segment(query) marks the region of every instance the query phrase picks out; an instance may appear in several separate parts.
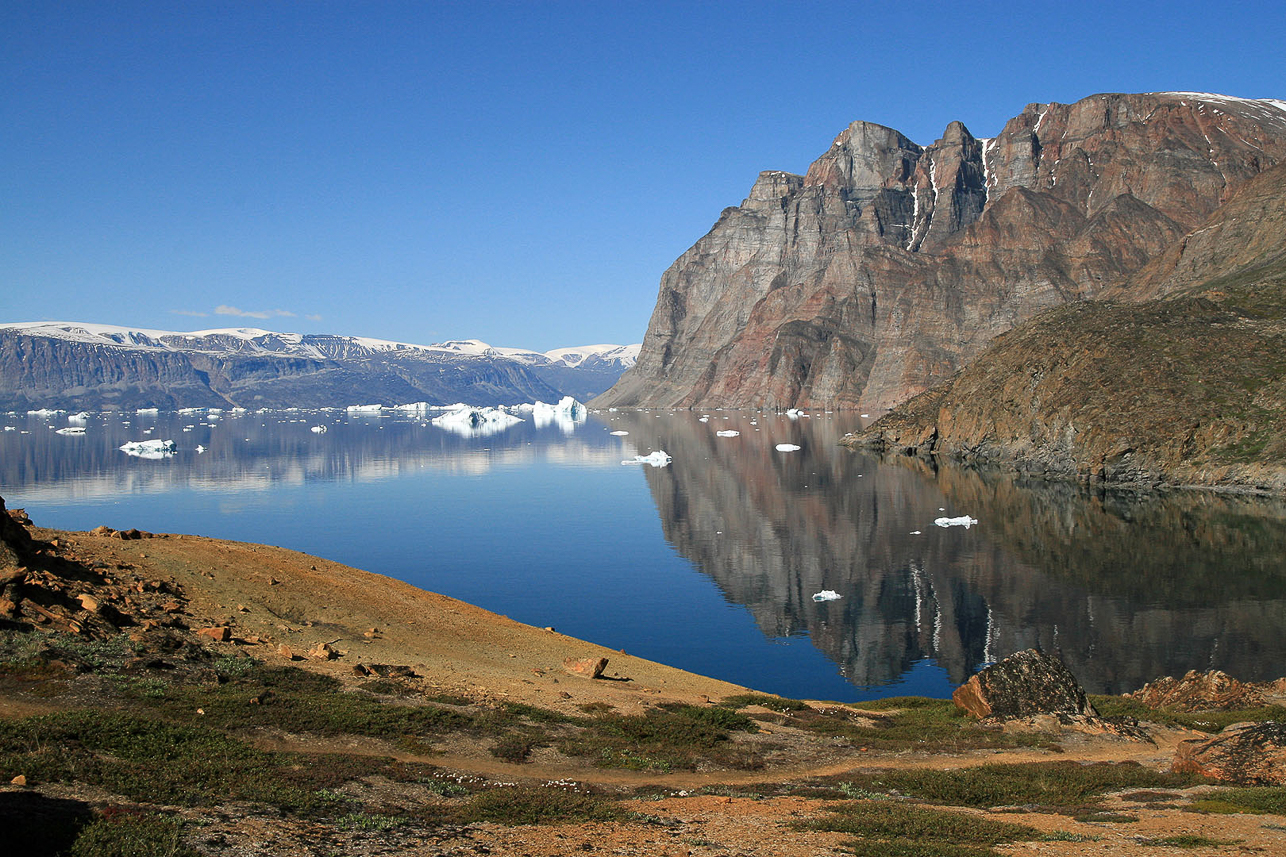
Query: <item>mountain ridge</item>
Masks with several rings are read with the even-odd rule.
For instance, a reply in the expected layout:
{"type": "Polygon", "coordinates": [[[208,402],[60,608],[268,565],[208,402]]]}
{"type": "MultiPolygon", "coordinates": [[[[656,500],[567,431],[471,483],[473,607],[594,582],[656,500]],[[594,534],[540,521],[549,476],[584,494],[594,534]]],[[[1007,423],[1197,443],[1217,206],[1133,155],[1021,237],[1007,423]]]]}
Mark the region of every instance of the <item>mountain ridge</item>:
{"type": "Polygon", "coordinates": [[[184,332],[78,322],[0,323],[0,408],[59,407],[82,409],[213,406],[337,406],[380,399],[389,405],[420,400],[439,405],[463,401],[482,405],[509,404],[573,395],[583,399],[607,387],[634,360],[635,346],[597,345],[557,349],[548,354],[517,348],[495,348],[478,340],[457,340],[427,346],[358,336],[286,333],[253,328],[229,328],[184,332]]]}
{"type": "Polygon", "coordinates": [[[638,364],[593,404],[598,406],[888,408],[944,380],[983,350],[990,339],[1051,306],[1098,296],[1163,254],[1225,202],[1243,182],[1286,157],[1286,102],[1189,93],[1107,93],[1068,104],[1029,104],[993,138],[976,138],[959,122],[950,123],[938,141],[922,147],[893,129],[863,121],[850,124],[802,176],[781,171],[761,172],[741,206],[725,209],[717,223],[664,273],[638,364]]]}

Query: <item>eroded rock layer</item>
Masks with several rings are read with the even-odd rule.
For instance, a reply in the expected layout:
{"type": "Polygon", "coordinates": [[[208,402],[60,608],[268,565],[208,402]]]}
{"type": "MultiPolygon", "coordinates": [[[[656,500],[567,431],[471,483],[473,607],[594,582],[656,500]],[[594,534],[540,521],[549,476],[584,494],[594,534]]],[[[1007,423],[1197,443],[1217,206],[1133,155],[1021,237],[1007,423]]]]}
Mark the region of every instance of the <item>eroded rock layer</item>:
{"type": "Polygon", "coordinates": [[[725,210],[716,225],[665,272],[638,363],[596,405],[889,408],[949,377],[998,335],[1044,309],[1100,294],[1166,253],[1221,206],[1243,182],[1275,164],[1286,154],[1286,102],[1179,93],[1095,95],[1072,104],[1030,104],[992,139],[975,138],[961,122],[950,123],[940,140],[924,148],[891,129],[865,122],[850,124],[804,175],[762,172],[741,206],[725,210]]]}

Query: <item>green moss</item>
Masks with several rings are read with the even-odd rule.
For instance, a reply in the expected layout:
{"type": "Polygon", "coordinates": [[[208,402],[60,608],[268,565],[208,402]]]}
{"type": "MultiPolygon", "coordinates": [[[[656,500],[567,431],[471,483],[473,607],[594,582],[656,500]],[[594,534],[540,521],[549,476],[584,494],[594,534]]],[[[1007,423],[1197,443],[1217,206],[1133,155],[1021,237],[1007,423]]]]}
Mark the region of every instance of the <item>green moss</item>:
{"type": "Polygon", "coordinates": [[[572,822],[617,821],[625,816],[616,805],[601,798],[553,788],[514,787],[493,789],[474,795],[459,813],[458,817],[461,822],[491,822],[508,825],[533,825],[572,822]]]}

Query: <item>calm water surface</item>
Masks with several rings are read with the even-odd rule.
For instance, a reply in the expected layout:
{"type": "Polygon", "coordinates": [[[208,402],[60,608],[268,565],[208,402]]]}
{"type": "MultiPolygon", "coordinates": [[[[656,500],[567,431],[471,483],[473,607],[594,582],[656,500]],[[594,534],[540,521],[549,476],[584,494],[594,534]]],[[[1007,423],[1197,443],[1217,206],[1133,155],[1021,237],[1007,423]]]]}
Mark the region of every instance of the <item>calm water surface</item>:
{"type": "Polygon", "coordinates": [[[703,423],[698,412],[602,412],[579,424],[526,421],[494,436],[463,437],[433,426],[419,415],[316,413],[92,415],[83,436],[58,435],[68,417],[0,416],[0,495],[44,526],[85,530],[98,525],[191,533],[285,546],[402,579],[518,619],[698,672],[790,696],[847,700],[906,694],[944,696],[982,665],[1033,645],[1057,650],[1091,692],[1123,692],[1161,675],[1215,667],[1254,681],[1277,677],[1286,658],[1286,508],[1282,503],[1186,494],[1164,498],[1090,493],[1068,485],[1023,485],[1002,477],[908,461],[885,463],[837,447],[840,436],[858,425],[855,415],[819,414],[796,420],[773,414],[712,411],[703,423]],[[123,442],[174,439],[177,454],[154,461],[118,451],[123,442]],[[659,448],[674,456],[667,468],[620,463],[659,448]],[[937,527],[936,517],[977,517],[975,527],[937,527]],[[828,588],[843,598],[816,603],[811,596],[828,588]],[[776,452],[777,443],[798,444],[798,452],[776,452]]]}

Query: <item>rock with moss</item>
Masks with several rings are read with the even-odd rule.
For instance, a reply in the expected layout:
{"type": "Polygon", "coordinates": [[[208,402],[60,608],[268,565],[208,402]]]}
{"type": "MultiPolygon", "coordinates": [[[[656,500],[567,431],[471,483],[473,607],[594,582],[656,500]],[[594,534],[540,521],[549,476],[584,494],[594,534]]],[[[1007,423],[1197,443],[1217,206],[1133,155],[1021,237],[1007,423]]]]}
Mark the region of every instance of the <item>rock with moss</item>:
{"type": "Polygon", "coordinates": [[[1061,660],[1054,656],[1034,649],[1029,649],[1015,654],[982,670],[953,692],[952,701],[967,713],[978,718],[1011,719],[1047,714],[1097,718],[1097,713],[1083,689],[1061,660]]]}

